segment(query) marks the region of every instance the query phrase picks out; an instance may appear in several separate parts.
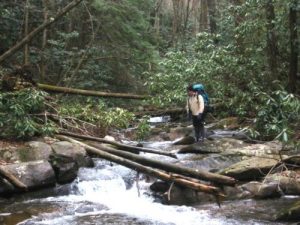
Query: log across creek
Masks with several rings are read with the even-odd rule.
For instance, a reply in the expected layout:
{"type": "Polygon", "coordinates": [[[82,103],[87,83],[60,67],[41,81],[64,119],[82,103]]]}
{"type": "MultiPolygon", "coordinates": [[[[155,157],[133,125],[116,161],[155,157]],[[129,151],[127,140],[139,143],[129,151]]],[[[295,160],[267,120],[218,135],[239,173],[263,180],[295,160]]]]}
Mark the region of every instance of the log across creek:
{"type": "Polygon", "coordinates": [[[203,180],[210,181],[219,185],[228,185],[232,186],[236,183],[235,179],[226,176],[179,166],[173,165],[173,164],[151,159],[128,152],[123,152],[125,151],[115,149],[105,145],[97,145],[97,147],[92,146],[91,144],[87,144],[64,135],[56,135],[57,139],[68,141],[72,143],[78,144],[86,149],[88,153],[124,166],[157,178],[169,182],[173,182],[179,185],[187,187],[197,191],[215,195],[217,197],[223,197],[224,195],[219,188],[212,185],[205,184],[200,182],[199,179],[203,180]]]}

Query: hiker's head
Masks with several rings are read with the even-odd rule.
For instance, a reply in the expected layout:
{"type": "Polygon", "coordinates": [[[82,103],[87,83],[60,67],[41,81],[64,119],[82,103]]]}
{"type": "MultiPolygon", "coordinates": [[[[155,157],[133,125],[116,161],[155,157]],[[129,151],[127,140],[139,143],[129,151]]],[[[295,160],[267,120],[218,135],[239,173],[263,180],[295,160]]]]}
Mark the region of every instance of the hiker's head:
{"type": "Polygon", "coordinates": [[[187,89],[188,95],[194,95],[196,91],[193,89],[193,85],[188,85],[187,89]]]}

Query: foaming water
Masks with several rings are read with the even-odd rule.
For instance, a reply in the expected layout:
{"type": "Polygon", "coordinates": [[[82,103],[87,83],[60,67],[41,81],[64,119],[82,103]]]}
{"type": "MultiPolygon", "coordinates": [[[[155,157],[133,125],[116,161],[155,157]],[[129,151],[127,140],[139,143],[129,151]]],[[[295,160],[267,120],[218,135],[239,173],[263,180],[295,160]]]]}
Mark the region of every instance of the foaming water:
{"type": "MultiPolygon", "coordinates": [[[[192,207],[184,206],[170,206],[155,202],[153,197],[147,195],[149,184],[139,180],[139,189],[135,183],[128,189],[123,177],[128,177],[128,174],[133,172],[126,168],[121,166],[112,166],[106,165],[103,169],[103,164],[101,169],[94,169],[86,168],[79,171],[78,179],[73,184],[74,194],[65,196],[45,198],[41,201],[50,202],[55,202],[70,207],[69,213],[63,212],[55,216],[45,215],[39,219],[30,219],[23,223],[24,225],[39,224],[74,224],[75,218],[104,214],[112,214],[110,215],[120,214],[124,215],[124,224],[126,224],[126,217],[139,219],[144,222],[141,224],[157,224],[162,225],[166,224],[183,225],[195,225],[199,224],[203,225],[226,224],[235,224],[225,220],[212,218],[207,210],[198,210],[192,207]],[[75,208],[83,202],[88,203],[93,205],[93,209],[80,212],[75,208]],[[100,209],[95,208],[96,205],[101,205],[100,209]]],[[[106,223],[94,221],[92,224],[104,224],[106,223]]]]}

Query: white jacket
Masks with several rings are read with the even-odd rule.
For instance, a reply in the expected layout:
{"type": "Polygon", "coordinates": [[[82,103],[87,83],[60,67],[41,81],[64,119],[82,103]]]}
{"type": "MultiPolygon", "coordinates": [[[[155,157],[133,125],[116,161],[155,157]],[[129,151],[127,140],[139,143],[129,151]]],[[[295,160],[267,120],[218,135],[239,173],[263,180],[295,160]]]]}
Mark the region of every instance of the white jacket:
{"type": "Polygon", "coordinates": [[[186,110],[188,111],[190,110],[192,114],[192,115],[196,116],[200,114],[198,113],[203,113],[204,111],[204,100],[202,96],[203,95],[196,95],[198,94],[190,96],[189,96],[187,100],[186,110]]]}

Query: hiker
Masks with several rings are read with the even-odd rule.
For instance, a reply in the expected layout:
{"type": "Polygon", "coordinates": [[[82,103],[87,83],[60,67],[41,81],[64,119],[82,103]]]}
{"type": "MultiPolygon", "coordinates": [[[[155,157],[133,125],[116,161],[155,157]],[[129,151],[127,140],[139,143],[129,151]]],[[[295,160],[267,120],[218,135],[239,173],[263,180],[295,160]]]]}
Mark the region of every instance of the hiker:
{"type": "MultiPolygon", "coordinates": [[[[206,113],[205,112],[205,100],[204,98],[195,87],[195,85],[189,85],[187,88],[188,95],[186,108],[190,120],[191,117],[195,133],[195,141],[198,142],[203,142],[205,136],[204,121],[206,113]]],[[[203,88],[203,85],[200,86],[203,88]]]]}

